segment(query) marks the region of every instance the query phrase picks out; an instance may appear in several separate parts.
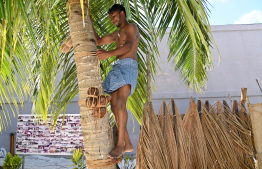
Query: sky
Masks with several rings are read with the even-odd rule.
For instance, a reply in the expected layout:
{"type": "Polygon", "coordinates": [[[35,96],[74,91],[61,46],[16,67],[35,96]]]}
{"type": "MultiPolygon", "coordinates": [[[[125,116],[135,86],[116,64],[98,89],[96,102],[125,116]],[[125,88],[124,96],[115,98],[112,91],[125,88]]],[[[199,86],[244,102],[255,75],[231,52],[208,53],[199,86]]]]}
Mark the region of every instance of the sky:
{"type": "Polygon", "coordinates": [[[212,13],[209,13],[209,21],[211,25],[218,25],[239,24],[247,24],[262,23],[262,0],[208,0],[211,5],[209,5],[209,9],[212,13]]]}

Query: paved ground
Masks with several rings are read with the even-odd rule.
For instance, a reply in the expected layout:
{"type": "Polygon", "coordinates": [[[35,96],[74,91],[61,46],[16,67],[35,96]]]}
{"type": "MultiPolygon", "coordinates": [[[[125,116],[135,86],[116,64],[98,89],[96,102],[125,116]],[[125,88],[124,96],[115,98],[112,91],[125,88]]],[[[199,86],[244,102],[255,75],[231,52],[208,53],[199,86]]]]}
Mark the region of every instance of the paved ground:
{"type": "MultiPolygon", "coordinates": [[[[73,169],[73,164],[70,158],[70,156],[65,156],[61,157],[55,156],[45,156],[35,155],[31,155],[29,156],[25,156],[25,158],[24,169],[73,169]]],[[[124,159],[122,162],[122,164],[119,164],[119,168],[122,169],[127,169],[125,168],[131,169],[134,167],[126,167],[129,166],[135,166],[135,160],[127,165],[127,164],[124,163],[124,159]]],[[[2,166],[4,162],[4,158],[0,158],[0,166],[2,166]]]]}
{"type": "MultiPolygon", "coordinates": [[[[59,157],[43,156],[35,155],[31,155],[29,156],[25,156],[25,158],[24,169],[73,169],[73,164],[70,158],[69,157],[63,158],[59,157]]],[[[0,158],[0,166],[2,166],[4,162],[4,158],[0,158]]]]}

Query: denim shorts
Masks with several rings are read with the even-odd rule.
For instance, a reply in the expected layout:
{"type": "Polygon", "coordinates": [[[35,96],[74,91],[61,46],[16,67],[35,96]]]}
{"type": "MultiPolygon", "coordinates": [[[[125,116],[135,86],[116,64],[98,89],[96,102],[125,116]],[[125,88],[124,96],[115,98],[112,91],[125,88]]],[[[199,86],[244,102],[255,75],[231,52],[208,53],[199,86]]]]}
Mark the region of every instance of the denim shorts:
{"type": "Polygon", "coordinates": [[[131,58],[127,58],[119,60],[118,60],[114,62],[111,66],[112,66],[112,70],[109,72],[103,83],[104,92],[108,94],[109,94],[115,91],[121,87],[127,84],[130,84],[131,86],[131,91],[129,95],[130,97],[134,92],[135,88],[137,84],[138,70],[138,65],[137,61],[131,58]]]}

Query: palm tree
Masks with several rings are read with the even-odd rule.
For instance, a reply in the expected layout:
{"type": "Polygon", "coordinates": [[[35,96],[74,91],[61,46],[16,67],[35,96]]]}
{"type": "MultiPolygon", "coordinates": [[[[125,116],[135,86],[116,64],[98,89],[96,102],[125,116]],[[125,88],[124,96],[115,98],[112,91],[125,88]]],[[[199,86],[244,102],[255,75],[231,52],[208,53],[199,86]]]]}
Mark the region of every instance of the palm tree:
{"type": "MultiPolygon", "coordinates": [[[[54,125],[59,114],[64,113],[68,104],[79,92],[79,101],[84,138],[86,155],[88,162],[93,163],[107,160],[106,155],[112,148],[112,139],[108,116],[101,120],[93,118],[90,111],[83,104],[87,87],[97,80],[97,86],[101,86],[101,78],[97,78],[96,72],[99,68],[97,58],[93,55],[96,49],[87,8],[83,0],[71,0],[67,6],[65,0],[52,0],[48,1],[38,0],[0,0],[0,53],[0,69],[1,73],[0,86],[0,105],[3,109],[0,115],[0,131],[4,130],[10,123],[9,113],[6,108],[11,107],[14,117],[19,111],[19,102],[23,108],[23,103],[25,96],[33,101],[32,113],[40,114],[43,119],[47,118],[48,112],[52,114],[54,125]],[[71,34],[74,49],[64,55],[60,49],[62,42],[71,34]],[[56,76],[62,72],[62,78],[55,85],[56,76]]],[[[89,7],[95,29],[100,36],[111,33],[116,29],[107,16],[107,11],[115,2],[124,4],[129,22],[137,23],[141,36],[138,53],[139,74],[138,83],[135,93],[128,99],[128,107],[141,124],[142,108],[146,100],[146,72],[144,55],[147,51],[151,51],[151,68],[154,76],[157,64],[156,59],[159,54],[157,41],[162,40],[167,28],[171,26],[168,41],[170,49],[168,59],[175,63],[175,70],[179,71],[187,86],[197,91],[204,90],[207,79],[207,72],[212,66],[209,48],[213,39],[207,15],[208,9],[207,0],[176,0],[172,1],[168,0],[124,0],[120,1],[104,0],[89,0],[89,7]]],[[[102,81],[110,69],[110,64],[116,59],[112,57],[100,63],[102,81]]],[[[103,46],[107,51],[113,49],[115,44],[103,46]]]]}

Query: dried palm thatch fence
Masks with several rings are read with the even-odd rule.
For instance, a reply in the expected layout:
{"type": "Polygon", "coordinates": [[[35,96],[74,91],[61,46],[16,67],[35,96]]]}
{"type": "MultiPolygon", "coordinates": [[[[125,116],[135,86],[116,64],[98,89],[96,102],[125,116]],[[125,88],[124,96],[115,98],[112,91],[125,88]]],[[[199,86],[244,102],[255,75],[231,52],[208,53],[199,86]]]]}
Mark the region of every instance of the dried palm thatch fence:
{"type": "MultiPolygon", "coordinates": [[[[255,152],[251,121],[246,109],[242,104],[237,104],[236,100],[232,110],[225,101],[221,102],[218,101],[211,106],[207,100],[203,105],[199,100],[197,105],[192,100],[183,118],[181,116],[173,99],[168,103],[168,106],[164,100],[158,115],[156,115],[151,102],[144,108],[143,121],[141,128],[137,150],[137,162],[136,167],[140,169],[149,168],[166,168],[173,169],[180,168],[184,169],[189,168],[255,168],[254,158],[258,158],[260,157],[253,154],[260,154],[255,152]]],[[[261,129],[260,132],[260,141],[261,139],[261,129]]]]}
{"type": "MultiPolygon", "coordinates": [[[[242,90],[242,95],[240,103],[235,102],[232,110],[229,106],[226,101],[218,101],[211,106],[207,100],[202,104],[200,100],[196,103],[192,100],[186,112],[182,118],[176,104],[172,98],[168,105],[164,100],[157,116],[152,105],[150,84],[148,82],[148,102],[145,106],[143,112],[143,120],[139,137],[136,156],[136,167],[139,169],[153,169],[157,168],[162,169],[175,169],[179,168],[184,169],[199,168],[203,169],[208,168],[226,168],[230,169],[247,168],[255,168],[255,158],[258,159],[258,166],[261,166],[261,152],[262,148],[258,142],[262,140],[261,124],[262,112],[262,104],[259,105],[261,108],[253,111],[260,110],[260,114],[256,113],[256,116],[252,115],[250,108],[251,120],[245,107],[246,89],[242,90]],[[256,125],[260,125],[260,131],[258,127],[257,133],[252,132],[252,128],[251,121],[258,120],[260,117],[260,122],[257,121],[256,125]]],[[[150,82],[149,75],[147,81],[150,82]]],[[[147,58],[150,56],[148,52],[147,58]]]]}
{"type": "Polygon", "coordinates": [[[260,103],[253,105],[249,104],[248,106],[249,112],[250,110],[250,115],[252,123],[252,127],[254,135],[254,140],[256,153],[256,157],[258,161],[258,168],[261,169],[262,169],[262,125],[261,121],[262,117],[262,103],[260,103]]]}

